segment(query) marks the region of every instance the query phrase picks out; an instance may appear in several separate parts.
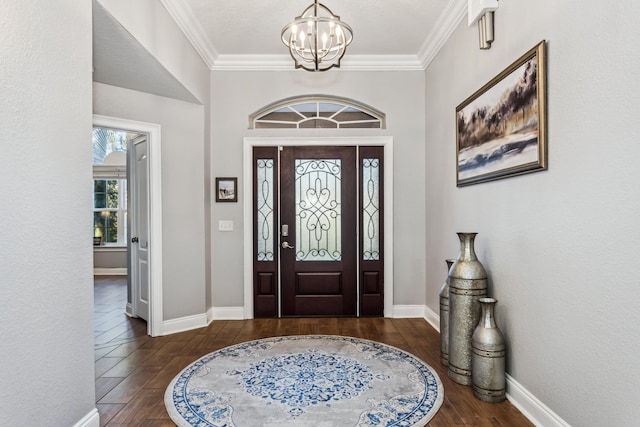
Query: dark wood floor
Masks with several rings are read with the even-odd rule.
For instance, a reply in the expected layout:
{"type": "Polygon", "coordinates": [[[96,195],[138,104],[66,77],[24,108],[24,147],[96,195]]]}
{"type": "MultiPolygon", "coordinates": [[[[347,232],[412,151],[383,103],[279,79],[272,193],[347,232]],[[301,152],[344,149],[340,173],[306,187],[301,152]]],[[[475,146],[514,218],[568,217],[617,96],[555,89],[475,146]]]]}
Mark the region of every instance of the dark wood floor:
{"type": "MultiPolygon", "coordinates": [[[[474,398],[470,387],[459,385],[449,380],[446,369],[439,361],[439,335],[424,319],[341,318],[291,319],[264,319],[237,321],[214,321],[208,327],[162,337],[150,338],[146,333],[146,324],[143,320],[128,318],[124,313],[126,302],[126,279],[119,277],[95,277],[95,342],[96,398],[102,426],[174,426],[165,409],[163,399],[165,390],[169,383],[185,366],[208,353],[233,344],[265,337],[302,334],[319,334],[351,336],[378,341],[400,348],[417,356],[434,368],[444,385],[445,399],[441,408],[428,425],[432,427],[447,426],[534,426],[513,405],[508,402],[496,404],[485,403],[474,398]]],[[[258,420],[255,425],[245,427],[260,427],[258,420]]]]}

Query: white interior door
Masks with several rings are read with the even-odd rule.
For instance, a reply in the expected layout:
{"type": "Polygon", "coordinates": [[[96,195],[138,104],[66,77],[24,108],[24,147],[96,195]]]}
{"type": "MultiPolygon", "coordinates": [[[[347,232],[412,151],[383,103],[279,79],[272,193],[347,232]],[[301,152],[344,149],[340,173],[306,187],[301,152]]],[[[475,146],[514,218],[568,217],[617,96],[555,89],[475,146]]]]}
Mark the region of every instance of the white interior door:
{"type": "Polygon", "coordinates": [[[131,209],[130,254],[132,302],[133,315],[149,321],[149,291],[150,287],[149,276],[149,192],[148,165],[148,144],[147,135],[135,139],[132,143],[129,172],[130,176],[129,180],[131,189],[130,193],[131,201],[129,205],[131,209]]]}

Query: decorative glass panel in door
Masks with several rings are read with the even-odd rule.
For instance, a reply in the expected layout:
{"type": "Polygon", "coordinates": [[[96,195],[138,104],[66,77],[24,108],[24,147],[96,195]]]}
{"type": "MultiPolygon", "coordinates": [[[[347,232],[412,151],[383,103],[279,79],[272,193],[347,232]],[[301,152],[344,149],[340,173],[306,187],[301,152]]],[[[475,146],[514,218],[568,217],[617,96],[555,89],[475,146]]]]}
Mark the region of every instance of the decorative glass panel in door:
{"type": "Polygon", "coordinates": [[[295,159],[295,197],[296,219],[296,261],[339,261],[341,257],[341,208],[341,159],[295,159]]]}
{"type": "Polygon", "coordinates": [[[284,147],[281,152],[281,173],[280,178],[281,204],[280,208],[281,220],[280,240],[282,308],[282,316],[356,316],[357,273],[356,244],[356,151],[355,147],[284,147]]]}

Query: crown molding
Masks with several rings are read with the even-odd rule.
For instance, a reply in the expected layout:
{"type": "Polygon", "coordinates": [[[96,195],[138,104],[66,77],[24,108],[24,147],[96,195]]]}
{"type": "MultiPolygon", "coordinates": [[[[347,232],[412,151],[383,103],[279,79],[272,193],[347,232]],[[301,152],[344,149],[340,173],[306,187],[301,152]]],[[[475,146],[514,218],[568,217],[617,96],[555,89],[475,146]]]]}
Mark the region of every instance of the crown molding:
{"type": "Polygon", "coordinates": [[[162,4],[174,20],[203,60],[209,69],[213,69],[219,55],[214,46],[209,41],[204,30],[188,5],[182,0],[160,0],[162,4]]]}
{"type": "MultiPolygon", "coordinates": [[[[451,0],[436,22],[435,26],[423,44],[417,55],[348,55],[341,63],[340,70],[375,71],[400,71],[425,70],[454,31],[467,14],[468,6],[468,0],[451,0]]],[[[210,70],[246,71],[293,70],[292,60],[289,55],[242,55],[218,54],[215,48],[208,40],[202,27],[187,4],[182,0],[160,0],[164,6],[201,57],[210,70]]]]}
{"type": "Polygon", "coordinates": [[[451,0],[446,8],[438,19],[432,31],[428,36],[418,54],[421,61],[422,69],[426,69],[433,60],[439,51],[465,17],[468,10],[468,0],[451,0]]]}
{"type": "MultiPolygon", "coordinates": [[[[219,55],[215,63],[211,69],[215,71],[265,71],[284,70],[288,71],[295,70],[292,58],[288,55],[284,54],[282,55],[219,55]]],[[[349,57],[342,60],[340,70],[353,71],[372,71],[423,70],[421,63],[417,56],[413,55],[350,55],[349,57]]]]}

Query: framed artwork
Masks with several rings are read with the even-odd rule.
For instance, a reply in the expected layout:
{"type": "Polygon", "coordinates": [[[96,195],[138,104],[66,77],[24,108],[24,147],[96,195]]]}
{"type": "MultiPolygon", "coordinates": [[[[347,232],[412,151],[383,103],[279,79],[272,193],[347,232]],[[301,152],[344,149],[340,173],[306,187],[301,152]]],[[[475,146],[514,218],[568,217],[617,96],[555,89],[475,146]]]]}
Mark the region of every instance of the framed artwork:
{"type": "Polygon", "coordinates": [[[462,103],[456,109],[456,158],[457,186],[459,187],[547,169],[546,106],[546,78],[545,41],[543,40],[462,103]]]}
{"type": "Polygon", "coordinates": [[[216,185],[215,189],[216,193],[216,202],[237,202],[237,178],[233,177],[216,177],[216,185]]]}

